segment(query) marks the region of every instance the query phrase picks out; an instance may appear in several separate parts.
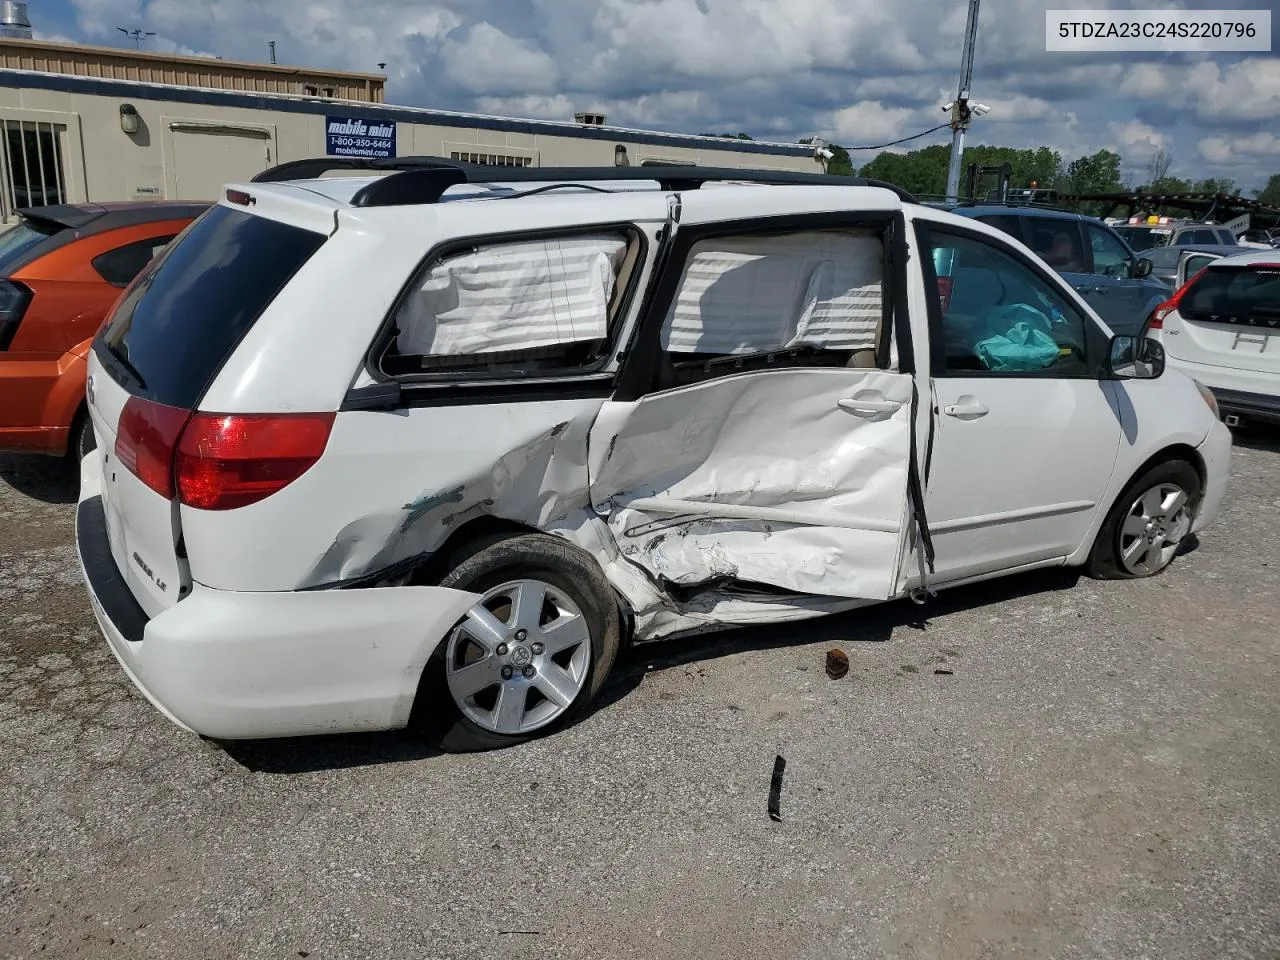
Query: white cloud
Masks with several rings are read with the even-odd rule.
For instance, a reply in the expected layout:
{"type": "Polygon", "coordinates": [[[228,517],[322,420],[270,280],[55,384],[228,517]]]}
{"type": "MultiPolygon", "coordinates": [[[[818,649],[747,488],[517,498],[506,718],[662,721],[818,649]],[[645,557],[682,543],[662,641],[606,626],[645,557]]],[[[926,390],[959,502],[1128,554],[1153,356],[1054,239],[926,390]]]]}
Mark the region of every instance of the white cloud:
{"type": "Polygon", "coordinates": [[[1203,139],[1197,144],[1200,156],[1212,163],[1224,166],[1233,166],[1250,163],[1259,158],[1275,159],[1280,156],[1280,136],[1264,131],[1250,135],[1237,137],[1212,137],[1203,139]]]}
{"type": "Polygon", "coordinates": [[[830,115],[827,126],[829,133],[828,138],[836,142],[856,146],[891,141],[918,130],[907,130],[907,122],[918,112],[910,108],[887,107],[878,100],[859,102],[835,111],[830,115]]]}
{"type": "Polygon", "coordinates": [[[481,22],[472,26],[460,38],[451,33],[441,48],[442,65],[450,74],[454,82],[464,90],[476,94],[523,91],[551,92],[555,89],[558,73],[556,64],[548,54],[532,45],[513,38],[488,22],[481,22]]]}
{"type": "Polygon", "coordinates": [[[1171,137],[1138,120],[1134,119],[1123,123],[1111,122],[1106,125],[1120,147],[1120,152],[1128,158],[1146,159],[1160,149],[1167,149],[1172,143],[1171,137]]]}
{"type": "Polygon", "coordinates": [[[1171,105],[1191,109],[1197,118],[1208,121],[1261,121],[1280,123],[1280,57],[1249,57],[1223,68],[1216,60],[1204,59],[1189,65],[1148,62],[1136,64],[1128,69],[1120,86],[1120,92],[1142,99],[1159,100],[1171,105]]]}

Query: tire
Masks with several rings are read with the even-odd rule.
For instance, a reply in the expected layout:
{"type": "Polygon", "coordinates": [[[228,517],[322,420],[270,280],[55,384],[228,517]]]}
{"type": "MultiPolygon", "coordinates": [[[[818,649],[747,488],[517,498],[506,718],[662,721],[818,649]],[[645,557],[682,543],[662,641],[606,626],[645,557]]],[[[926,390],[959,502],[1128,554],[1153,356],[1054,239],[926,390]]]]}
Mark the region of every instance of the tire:
{"type": "Polygon", "coordinates": [[[67,455],[74,460],[77,467],[86,455],[96,449],[96,441],[91,420],[86,411],[81,410],[73,422],[68,438],[67,455]]]}
{"type": "Polygon", "coordinates": [[[542,534],[528,534],[475,544],[440,581],[441,586],[474,592],[485,597],[439,644],[424,669],[410,720],[410,730],[435,748],[452,753],[483,751],[511,746],[560,730],[581,717],[600,690],[616,659],[621,633],[620,616],[610,584],[592,557],[560,538],[542,534]]]}
{"type": "Polygon", "coordinates": [[[1086,565],[1087,575],[1099,579],[1133,579],[1154,576],[1163,572],[1177,555],[1180,546],[1189,536],[1202,496],[1202,482],[1196,469],[1185,460],[1169,460],[1154,465],[1129,484],[1113,506],[1100,529],[1086,565]],[[1175,491],[1185,496],[1185,504],[1173,510],[1175,491]],[[1138,542],[1147,539],[1148,547],[1144,551],[1138,542]]]}

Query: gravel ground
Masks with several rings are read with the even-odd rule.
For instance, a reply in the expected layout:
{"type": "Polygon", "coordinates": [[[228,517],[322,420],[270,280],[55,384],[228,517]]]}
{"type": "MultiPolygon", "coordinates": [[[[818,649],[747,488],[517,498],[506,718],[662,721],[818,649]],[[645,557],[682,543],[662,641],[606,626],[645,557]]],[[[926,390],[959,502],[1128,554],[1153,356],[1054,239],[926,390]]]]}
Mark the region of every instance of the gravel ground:
{"type": "Polygon", "coordinates": [[[956,591],[923,608],[899,604],[797,627],[761,629],[647,648],[624,660],[599,710],[565,734],[511,751],[467,757],[435,756],[398,734],[215,746],[173,728],[130,687],[99,636],[81,587],[71,543],[75,489],[48,460],[0,457],[0,957],[164,958],[537,957],[1247,958],[1280,957],[1280,667],[1276,625],[1280,591],[1280,436],[1241,436],[1226,513],[1167,574],[1150,582],[1102,583],[1043,573],[956,591]],[[775,753],[787,758],[780,822],[770,821],[765,806],[775,753]],[[834,683],[823,674],[823,654],[835,641],[851,656],[850,675],[834,683]]]}

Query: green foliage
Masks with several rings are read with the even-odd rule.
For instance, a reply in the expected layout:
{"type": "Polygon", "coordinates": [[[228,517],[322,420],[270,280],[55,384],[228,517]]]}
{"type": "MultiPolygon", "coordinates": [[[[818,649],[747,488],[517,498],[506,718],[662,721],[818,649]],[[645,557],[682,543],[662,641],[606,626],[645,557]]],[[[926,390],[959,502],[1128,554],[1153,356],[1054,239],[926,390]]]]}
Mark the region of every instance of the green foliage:
{"type": "Polygon", "coordinates": [[[1220,179],[1208,178],[1197,182],[1193,186],[1193,192],[1201,193],[1222,194],[1237,196],[1241,195],[1241,190],[1233,179],[1225,178],[1220,179]]]}
{"type": "Polygon", "coordinates": [[[1267,183],[1263,189],[1257,192],[1257,199],[1262,202],[1276,207],[1280,207],[1280,173],[1270,176],[1267,183]]]}

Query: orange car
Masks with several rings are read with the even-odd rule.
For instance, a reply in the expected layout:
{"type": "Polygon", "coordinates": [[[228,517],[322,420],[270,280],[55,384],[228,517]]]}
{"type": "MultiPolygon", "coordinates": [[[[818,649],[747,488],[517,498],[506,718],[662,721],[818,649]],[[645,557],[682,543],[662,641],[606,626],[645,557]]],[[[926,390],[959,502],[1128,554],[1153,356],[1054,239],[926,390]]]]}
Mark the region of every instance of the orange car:
{"type": "Polygon", "coordinates": [[[80,456],[93,447],[93,435],[85,415],[86,357],[94,335],[121,292],[164,245],[207,208],[207,204],[152,202],[57,205],[20,209],[21,221],[0,235],[0,450],[80,456]]]}

